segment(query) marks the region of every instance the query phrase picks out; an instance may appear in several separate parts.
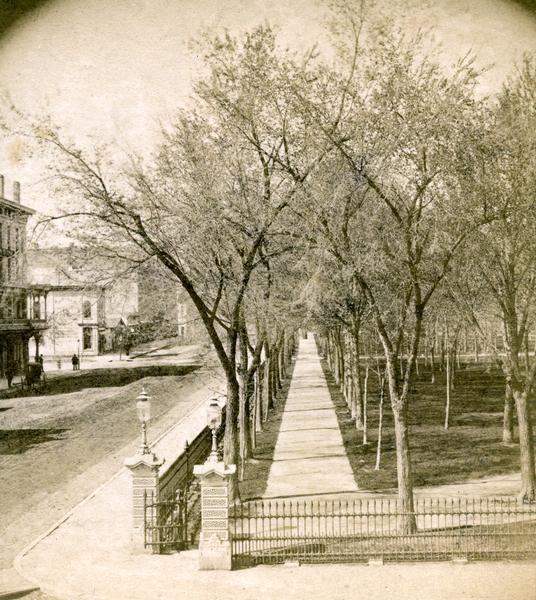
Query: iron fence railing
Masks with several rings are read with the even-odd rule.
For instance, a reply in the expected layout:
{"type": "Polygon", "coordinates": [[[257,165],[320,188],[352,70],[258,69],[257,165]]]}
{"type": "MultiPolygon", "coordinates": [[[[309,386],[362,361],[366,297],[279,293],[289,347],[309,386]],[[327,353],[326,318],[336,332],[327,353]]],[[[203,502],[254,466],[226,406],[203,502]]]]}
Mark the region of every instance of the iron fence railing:
{"type": "Polygon", "coordinates": [[[536,505],[520,504],[512,498],[428,498],[416,500],[414,510],[410,513],[401,509],[396,499],[291,500],[254,501],[235,505],[231,509],[233,559],[236,566],[289,561],[312,562],[356,562],[377,559],[397,561],[410,560],[445,560],[458,558],[477,559],[517,559],[536,558],[536,505]],[[418,529],[412,533],[403,529],[409,515],[413,517],[418,529]]]}
{"type": "Polygon", "coordinates": [[[190,482],[192,478],[192,471],[193,465],[203,462],[209,454],[211,445],[211,433],[208,427],[203,429],[191,444],[186,444],[183,452],[159,479],[159,500],[165,501],[173,499],[177,490],[186,487],[190,482]]]}
{"type": "Polygon", "coordinates": [[[161,553],[184,550],[192,544],[199,527],[200,518],[199,513],[199,493],[198,486],[192,481],[192,485],[188,484],[183,488],[176,490],[175,495],[165,500],[157,500],[153,494],[145,495],[144,506],[145,521],[144,526],[146,547],[151,547],[155,553],[161,553]]]}

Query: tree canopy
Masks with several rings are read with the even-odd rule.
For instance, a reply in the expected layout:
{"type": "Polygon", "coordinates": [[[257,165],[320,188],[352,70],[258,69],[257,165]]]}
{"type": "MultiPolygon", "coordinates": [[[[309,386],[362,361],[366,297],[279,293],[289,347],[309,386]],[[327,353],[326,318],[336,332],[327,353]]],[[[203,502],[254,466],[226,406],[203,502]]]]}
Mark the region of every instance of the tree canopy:
{"type": "MultiPolygon", "coordinates": [[[[438,64],[425,35],[409,39],[388,24],[344,3],[334,8],[334,52],[326,57],[316,47],[300,55],[282,47],[269,24],[236,37],[226,34],[200,38],[197,48],[205,67],[194,87],[192,109],[180,111],[162,130],[160,143],[148,160],[129,156],[124,165],[111,164],[104,148],[91,155],[47,125],[36,123],[31,132],[50,159],[65,210],[50,219],[69,218],[82,246],[133,265],[156,259],[190,296],[209,335],[228,382],[225,457],[228,462],[246,461],[249,450],[244,438],[256,413],[248,389],[256,374],[276,356],[286,356],[290,340],[299,327],[310,327],[329,337],[336,331],[340,356],[353,352],[341,366],[356,382],[353,414],[361,427],[360,358],[365,337],[380,340],[395,424],[399,494],[410,515],[413,502],[409,415],[418,405],[418,398],[411,398],[411,385],[426,329],[444,305],[452,305],[472,328],[483,315],[467,309],[492,305],[505,327],[508,351],[503,359],[506,379],[514,388],[522,436],[523,497],[533,500],[536,494],[531,424],[527,404],[536,371],[533,353],[526,349],[524,365],[520,361],[532,324],[535,276],[536,62],[528,56],[497,99],[479,99],[474,91],[479,76],[469,55],[446,69],[438,64]]],[[[270,397],[271,371],[263,382],[270,397]]],[[[405,528],[416,527],[409,515],[405,528]]]]}

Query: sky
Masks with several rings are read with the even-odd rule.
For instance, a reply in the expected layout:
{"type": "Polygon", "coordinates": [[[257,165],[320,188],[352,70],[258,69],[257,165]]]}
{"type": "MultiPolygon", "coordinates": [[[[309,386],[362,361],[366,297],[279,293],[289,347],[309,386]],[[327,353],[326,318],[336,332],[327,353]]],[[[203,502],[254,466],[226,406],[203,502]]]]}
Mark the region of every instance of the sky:
{"type": "MultiPolygon", "coordinates": [[[[198,71],[199,61],[189,47],[190,40],[207,27],[220,32],[225,26],[234,32],[251,28],[267,20],[280,26],[282,40],[294,48],[305,48],[316,42],[324,44],[327,0],[49,0],[36,3],[37,7],[13,22],[0,38],[0,92],[8,96],[18,109],[34,114],[48,114],[74,139],[115,145],[126,152],[146,152],[154,144],[160,123],[168,120],[178,107],[187,103],[192,79],[198,71]]],[[[471,49],[476,53],[480,65],[493,65],[483,78],[480,93],[494,94],[525,51],[536,51],[536,13],[529,9],[531,0],[384,0],[404,30],[434,27],[436,37],[442,45],[442,59],[448,64],[471,49]]],[[[21,180],[23,203],[47,213],[53,200],[47,192],[43,162],[38,156],[30,155],[20,138],[0,139],[0,172],[9,180],[21,180]]]]}

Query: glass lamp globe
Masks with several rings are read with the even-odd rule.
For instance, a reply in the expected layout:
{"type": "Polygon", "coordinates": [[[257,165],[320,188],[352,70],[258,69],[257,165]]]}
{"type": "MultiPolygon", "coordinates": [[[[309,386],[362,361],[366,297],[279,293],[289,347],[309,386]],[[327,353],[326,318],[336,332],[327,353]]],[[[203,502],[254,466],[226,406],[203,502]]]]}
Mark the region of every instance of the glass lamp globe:
{"type": "Polygon", "coordinates": [[[143,387],[141,392],[137,399],[136,403],[137,409],[138,418],[141,423],[146,423],[150,420],[151,416],[151,399],[148,395],[144,387],[143,387]]]}
{"type": "Polygon", "coordinates": [[[207,423],[209,428],[213,430],[217,429],[221,425],[222,419],[222,410],[216,398],[212,398],[209,403],[207,410],[207,423]]]}

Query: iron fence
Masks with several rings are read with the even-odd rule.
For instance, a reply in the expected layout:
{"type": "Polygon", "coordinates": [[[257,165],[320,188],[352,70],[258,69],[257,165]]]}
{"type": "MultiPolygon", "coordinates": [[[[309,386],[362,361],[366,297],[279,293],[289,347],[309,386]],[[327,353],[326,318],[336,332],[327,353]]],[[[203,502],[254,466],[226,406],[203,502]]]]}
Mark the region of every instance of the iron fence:
{"type": "Polygon", "coordinates": [[[155,553],[161,553],[184,550],[193,544],[195,536],[199,528],[200,519],[199,514],[199,493],[198,488],[193,481],[192,485],[188,484],[183,488],[176,490],[174,495],[166,500],[156,499],[153,494],[145,495],[144,502],[144,511],[145,519],[144,526],[146,547],[151,547],[155,553]]]}
{"type": "Polygon", "coordinates": [[[185,488],[192,481],[192,473],[193,465],[203,462],[209,454],[211,445],[211,433],[208,427],[203,429],[191,444],[186,444],[183,452],[159,479],[159,500],[166,501],[172,500],[176,494],[177,490],[185,488]]]}
{"type": "Polygon", "coordinates": [[[429,498],[416,500],[414,510],[410,512],[401,509],[397,499],[288,500],[256,501],[235,505],[231,509],[233,561],[237,567],[263,563],[278,563],[288,561],[311,562],[356,562],[380,559],[387,561],[447,560],[459,558],[476,559],[521,559],[536,558],[536,506],[519,504],[515,498],[429,498]],[[416,527],[413,532],[407,530],[408,517],[412,517],[416,527]]]}

